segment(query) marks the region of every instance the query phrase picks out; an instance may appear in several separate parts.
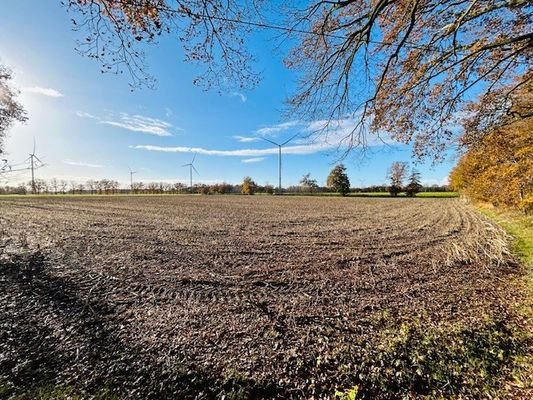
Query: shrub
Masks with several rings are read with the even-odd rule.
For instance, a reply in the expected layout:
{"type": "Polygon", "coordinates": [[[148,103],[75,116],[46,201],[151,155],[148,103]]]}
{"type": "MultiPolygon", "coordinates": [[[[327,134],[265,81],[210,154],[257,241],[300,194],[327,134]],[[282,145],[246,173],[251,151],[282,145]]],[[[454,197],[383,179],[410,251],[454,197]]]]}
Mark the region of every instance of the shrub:
{"type": "Polygon", "coordinates": [[[254,195],[257,188],[257,184],[253,181],[251,177],[248,176],[243,179],[243,182],[241,186],[241,194],[248,195],[254,195]]]}

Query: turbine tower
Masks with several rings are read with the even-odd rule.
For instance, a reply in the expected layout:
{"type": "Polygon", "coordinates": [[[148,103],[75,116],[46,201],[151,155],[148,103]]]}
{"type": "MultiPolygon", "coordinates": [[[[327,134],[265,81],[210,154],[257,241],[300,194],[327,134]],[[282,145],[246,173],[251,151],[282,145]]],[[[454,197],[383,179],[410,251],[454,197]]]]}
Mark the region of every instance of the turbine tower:
{"type": "Polygon", "coordinates": [[[296,134],[289,139],[284,142],[280,144],[266,138],[262,137],[260,138],[277,146],[279,151],[278,154],[278,173],[279,177],[278,188],[278,193],[281,194],[282,188],[282,157],[281,159],[282,153],[282,147],[289,143],[291,141],[299,135],[300,134],[296,134]]]}
{"type": "Polygon", "coordinates": [[[138,171],[134,171],[130,168],[129,167],[130,177],[130,192],[133,193],[133,175],[137,173],[138,173],[138,171]]]}
{"type": "Polygon", "coordinates": [[[29,155],[31,166],[31,176],[32,194],[36,194],[36,189],[34,175],[35,164],[34,160],[36,159],[38,161],[42,164],[45,164],[35,155],[36,149],[36,144],[35,139],[34,137],[33,144],[33,151],[29,155]]]}
{"type": "Polygon", "coordinates": [[[197,153],[195,153],[191,162],[187,164],[182,165],[182,167],[189,167],[190,177],[190,192],[193,193],[192,173],[193,169],[199,176],[199,174],[195,167],[194,168],[194,163],[197,153]]]}

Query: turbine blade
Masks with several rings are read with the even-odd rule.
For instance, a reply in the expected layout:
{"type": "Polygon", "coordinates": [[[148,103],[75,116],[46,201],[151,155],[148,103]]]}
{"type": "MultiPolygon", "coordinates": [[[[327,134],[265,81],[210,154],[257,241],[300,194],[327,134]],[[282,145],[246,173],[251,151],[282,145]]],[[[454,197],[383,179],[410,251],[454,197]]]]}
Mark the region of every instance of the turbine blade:
{"type": "Polygon", "coordinates": [[[34,136],[33,139],[33,150],[32,154],[34,155],[36,150],[36,141],[34,136]]]}
{"type": "Polygon", "coordinates": [[[282,146],[286,145],[288,143],[298,136],[299,136],[299,133],[296,134],[289,139],[287,140],[282,144],[280,145],[282,146]]]}
{"type": "Polygon", "coordinates": [[[277,146],[279,146],[279,144],[266,138],[262,137],[260,138],[262,139],[273,144],[277,146]]]}
{"type": "Polygon", "coordinates": [[[197,155],[197,153],[195,153],[191,162],[191,164],[193,164],[197,155]]]}
{"type": "Polygon", "coordinates": [[[199,173],[194,166],[194,165],[191,164],[192,169],[195,171],[197,175],[201,175],[199,173]]]}

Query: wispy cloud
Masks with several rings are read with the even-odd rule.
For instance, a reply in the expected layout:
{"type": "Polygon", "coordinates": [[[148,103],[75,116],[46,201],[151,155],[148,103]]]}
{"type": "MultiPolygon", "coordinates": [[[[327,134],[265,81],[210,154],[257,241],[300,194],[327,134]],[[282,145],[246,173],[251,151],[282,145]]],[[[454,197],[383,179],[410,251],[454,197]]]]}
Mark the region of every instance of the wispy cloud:
{"type": "Polygon", "coordinates": [[[70,166],[82,167],[93,168],[104,168],[104,165],[91,163],[79,161],[63,160],[63,163],[70,166]]]}
{"type": "Polygon", "coordinates": [[[427,186],[436,185],[441,186],[445,186],[449,184],[449,179],[446,175],[445,177],[438,178],[434,178],[422,179],[422,184],[427,186]]]}
{"type": "MultiPolygon", "coordinates": [[[[130,148],[152,151],[172,153],[196,153],[204,155],[213,156],[253,157],[257,157],[275,154],[279,151],[277,147],[273,147],[264,149],[248,149],[226,150],[207,149],[199,147],[184,147],[180,146],[176,147],[172,147],[149,145],[135,145],[130,148]]],[[[284,154],[296,154],[303,155],[316,153],[324,149],[321,144],[315,144],[287,146],[283,149],[284,154]]]]}
{"type": "Polygon", "coordinates": [[[80,111],[76,111],[75,114],[77,116],[81,118],[87,118],[94,119],[98,119],[97,117],[89,113],[80,111]]]}
{"type": "Polygon", "coordinates": [[[242,93],[238,92],[231,92],[230,95],[230,97],[239,97],[242,103],[245,103],[247,101],[247,97],[242,93]]]}
{"type": "Polygon", "coordinates": [[[349,118],[333,120],[317,120],[305,122],[301,121],[292,121],[258,129],[256,133],[263,136],[250,137],[257,139],[268,135],[274,135],[279,132],[283,133],[284,139],[295,133],[299,136],[290,141],[294,144],[310,146],[318,151],[332,149],[337,149],[341,150],[344,148],[381,146],[385,144],[390,145],[399,145],[384,132],[377,134],[369,133],[366,125],[361,127],[359,119],[349,118]]]}
{"type": "Polygon", "coordinates": [[[306,141],[311,141],[314,143],[322,143],[331,147],[343,148],[366,147],[385,145],[398,145],[399,143],[394,141],[384,131],[377,134],[368,132],[368,123],[361,127],[359,119],[349,118],[334,120],[317,120],[309,122],[302,128],[301,132],[306,141]]]}
{"type": "Polygon", "coordinates": [[[76,116],[83,118],[87,118],[97,120],[99,123],[117,127],[135,132],[137,132],[164,137],[173,136],[170,130],[182,130],[181,128],[177,128],[168,122],[160,119],[152,118],[136,114],[137,115],[130,115],[126,113],[122,113],[118,116],[111,116],[104,118],[95,116],[86,112],[77,111],[76,116]]]}
{"type": "Polygon", "coordinates": [[[100,123],[118,127],[131,131],[145,133],[163,137],[172,135],[169,129],[172,128],[172,124],[162,120],[136,115],[131,116],[125,113],[124,113],[117,119],[110,119],[100,120],[100,123]]]}
{"type": "Polygon", "coordinates": [[[49,97],[57,98],[64,97],[62,93],[55,89],[51,88],[47,88],[36,86],[32,87],[28,87],[22,89],[23,92],[37,94],[49,97]]]}
{"type": "Polygon", "coordinates": [[[260,138],[256,137],[242,136],[236,135],[231,137],[242,143],[247,143],[254,142],[260,140],[260,138]]]}
{"type": "Polygon", "coordinates": [[[242,163],[256,163],[264,161],[267,158],[265,157],[253,157],[255,158],[250,158],[241,160],[242,163]]]}
{"type": "MultiPolygon", "coordinates": [[[[356,131],[358,127],[357,121],[352,119],[343,119],[335,121],[314,121],[306,123],[298,122],[291,122],[261,129],[269,129],[269,132],[273,132],[278,128],[278,132],[293,126],[298,126],[298,131],[303,136],[294,139],[294,142],[283,147],[283,154],[306,155],[327,151],[342,150],[362,144],[357,142],[359,138],[356,131]]],[[[173,153],[196,153],[211,156],[244,157],[252,157],[242,162],[260,162],[251,160],[278,153],[278,147],[271,147],[255,149],[250,148],[229,150],[211,149],[199,147],[189,147],[181,146],[171,147],[151,145],[135,145],[130,148],[151,151],[173,153]]],[[[386,144],[398,144],[389,139],[382,139],[375,135],[369,135],[365,139],[364,146],[376,146],[386,144]]],[[[232,136],[243,143],[256,142],[261,137],[232,136]]]]}
{"type": "Polygon", "coordinates": [[[255,133],[259,135],[266,136],[271,135],[285,131],[295,127],[301,126],[303,124],[299,121],[289,121],[287,122],[286,122],[274,125],[268,126],[263,127],[256,130],[255,133]]]}

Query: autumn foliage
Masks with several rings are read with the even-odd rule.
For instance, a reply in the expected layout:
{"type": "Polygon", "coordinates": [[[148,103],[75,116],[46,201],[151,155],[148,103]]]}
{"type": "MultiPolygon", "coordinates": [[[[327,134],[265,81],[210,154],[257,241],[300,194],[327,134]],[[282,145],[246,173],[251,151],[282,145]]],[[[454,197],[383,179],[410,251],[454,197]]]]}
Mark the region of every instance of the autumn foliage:
{"type": "Polygon", "coordinates": [[[24,109],[17,99],[18,91],[11,86],[12,75],[11,70],[5,66],[0,64],[0,154],[2,153],[3,143],[7,130],[17,121],[22,122],[26,121],[27,117],[24,109]]]}
{"type": "Polygon", "coordinates": [[[243,182],[241,188],[241,194],[247,195],[251,195],[255,194],[257,188],[257,184],[253,181],[251,177],[248,176],[243,179],[243,182]]]}
{"type": "MultiPolygon", "coordinates": [[[[505,116],[502,123],[486,129],[484,136],[474,130],[467,131],[464,137],[468,149],[450,175],[450,185],[457,190],[461,190],[474,200],[489,202],[498,207],[518,208],[526,212],[532,212],[533,205],[533,117],[520,118],[515,115],[505,116]],[[475,131],[475,140],[471,137],[475,131]]],[[[532,102],[530,89],[527,85],[522,91],[522,96],[516,98],[515,109],[526,108],[531,109],[532,102]]]]}
{"type": "Polygon", "coordinates": [[[343,164],[339,164],[333,168],[329,175],[327,179],[327,186],[332,190],[338,193],[342,196],[344,196],[348,193],[350,188],[350,184],[348,176],[346,172],[346,168],[343,164]]]}

